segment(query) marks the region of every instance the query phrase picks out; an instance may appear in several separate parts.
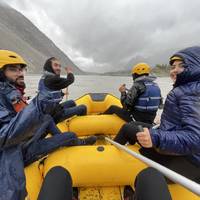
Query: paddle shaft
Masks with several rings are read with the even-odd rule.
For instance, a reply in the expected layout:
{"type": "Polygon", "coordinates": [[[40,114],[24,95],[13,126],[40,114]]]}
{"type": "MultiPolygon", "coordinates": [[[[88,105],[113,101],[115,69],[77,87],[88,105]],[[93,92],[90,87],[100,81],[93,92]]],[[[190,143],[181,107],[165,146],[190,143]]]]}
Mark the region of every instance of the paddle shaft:
{"type": "Polygon", "coordinates": [[[197,183],[175,172],[167,168],[146,157],[131,150],[127,148],[127,147],[116,142],[107,137],[105,137],[105,139],[119,149],[120,149],[131,155],[136,158],[140,160],[146,164],[156,169],[166,176],[168,178],[174,182],[179,184],[183,186],[192,192],[200,196],[200,184],[197,183]]]}
{"type": "Polygon", "coordinates": [[[68,87],[66,87],[65,92],[66,93],[65,96],[65,100],[68,100],[68,95],[69,95],[68,91],[68,87]]]}

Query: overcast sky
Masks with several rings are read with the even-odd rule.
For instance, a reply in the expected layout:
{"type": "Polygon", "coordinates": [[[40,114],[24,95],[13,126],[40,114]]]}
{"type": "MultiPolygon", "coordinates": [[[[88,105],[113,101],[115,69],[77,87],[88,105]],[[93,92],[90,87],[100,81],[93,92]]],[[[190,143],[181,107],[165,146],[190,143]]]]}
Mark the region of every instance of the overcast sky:
{"type": "Polygon", "coordinates": [[[194,45],[200,45],[200,11],[199,13],[200,4],[200,0],[149,0],[33,0],[6,0],[7,3],[22,13],[27,17],[42,31],[60,47],[72,60],[76,64],[83,70],[100,72],[105,71],[120,70],[130,66],[136,62],[144,60],[152,64],[161,63],[167,63],[168,57],[177,50],[194,45]]]}

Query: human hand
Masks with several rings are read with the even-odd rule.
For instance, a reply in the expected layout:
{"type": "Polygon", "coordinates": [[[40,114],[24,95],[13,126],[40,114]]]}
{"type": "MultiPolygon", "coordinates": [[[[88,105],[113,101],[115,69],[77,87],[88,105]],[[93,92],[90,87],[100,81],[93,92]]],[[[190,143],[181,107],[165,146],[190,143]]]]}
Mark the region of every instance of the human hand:
{"type": "Polygon", "coordinates": [[[68,73],[66,74],[73,73],[73,71],[71,67],[65,67],[65,71],[68,73]]]}
{"type": "Polygon", "coordinates": [[[146,128],[145,127],[143,132],[138,132],[136,135],[138,141],[142,146],[146,148],[150,148],[154,146],[153,145],[150,133],[148,129],[146,128]]]}
{"type": "Polygon", "coordinates": [[[126,84],[122,84],[119,88],[119,90],[121,93],[126,91],[126,84]]]}

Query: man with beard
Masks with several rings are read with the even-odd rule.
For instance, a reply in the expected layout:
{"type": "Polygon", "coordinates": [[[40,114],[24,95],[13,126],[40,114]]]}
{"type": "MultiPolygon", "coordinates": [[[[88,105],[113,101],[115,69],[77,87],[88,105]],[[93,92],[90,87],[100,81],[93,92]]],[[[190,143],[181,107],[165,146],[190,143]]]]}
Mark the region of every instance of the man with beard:
{"type": "Polygon", "coordinates": [[[62,103],[59,103],[62,101],[64,94],[61,90],[66,88],[74,82],[74,76],[72,71],[71,68],[67,67],[65,69],[67,76],[66,78],[61,77],[61,66],[60,62],[57,58],[53,57],[47,59],[45,63],[43,68],[44,72],[39,82],[38,88],[39,92],[54,99],[58,104],[56,113],[54,113],[54,119],[56,123],[57,123],[71,117],[75,115],[82,116],[80,115],[84,115],[87,113],[87,109],[85,105],[76,105],[75,101],[71,100],[66,101],[62,103]]]}
{"type": "Polygon", "coordinates": [[[23,96],[25,95],[25,91],[26,85],[24,79],[24,74],[25,76],[26,67],[24,70],[20,71],[19,76],[16,80],[15,85],[15,86],[21,93],[23,97],[24,102],[27,102],[28,99],[29,101],[31,97],[29,96],[23,96]]]}
{"type": "Polygon", "coordinates": [[[24,167],[29,164],[60,147],[68,146],[92,144],[96,141],[95,138],[91,138],[81,139],[77,138],[76,134],[68,132],[60,134],[60,131],[54,133],[52,137],[48,138],[45,138],[47,131],[52,126],[56,126],[51,116],[57,104],[54,100],[39,93],[28,105],[22,104],[23,100],[22,95],[19,90],[15,87],[16,81],[20,74],[26,68],[26,63],[22,57],[15,52],[4,50],[0,50],[0,167],[0,175],[1,179],[0,190],[0,199],[13,200],[24,200],[27,194],[26,189],[26,185],[24,171],[24,167]]]}

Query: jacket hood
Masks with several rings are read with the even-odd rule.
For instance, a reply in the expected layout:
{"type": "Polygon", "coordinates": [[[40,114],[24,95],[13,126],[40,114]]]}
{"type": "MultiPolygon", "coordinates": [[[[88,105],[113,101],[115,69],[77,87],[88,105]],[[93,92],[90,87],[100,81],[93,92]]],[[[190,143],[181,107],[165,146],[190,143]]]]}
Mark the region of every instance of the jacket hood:
{"type": "Polygon", "coordinates": [[[7,80],[3,72],[3,70],[0,70],[0,82],[6,82],[7,80]]]}
{"type": "Polygon", "coordinates": [[[46,71],[44,71],[43,74],[45,76],[55,76],[56,74],[52,72],[46,71]]]}
{"type": "Polygon", "coordinates": [[[174,54],[173,56],[178,56],[182,58],[184,63],[184,66],[185,70],[181,73],[177,75],[177,77],[174,87],[185,84],[189,82],[200,81],[200,46],[193,46],[195,47],[190,47],[180,51],[174,54]]]}
{"type": "Polygon", "coordinates": [[[52,64],[51,60],[55,58],[54,57],[50,57],[52,58],[47,59],[43,67],[43,70],[48,72],[53,73],[55,74],[52,68],[52,64]]]}

